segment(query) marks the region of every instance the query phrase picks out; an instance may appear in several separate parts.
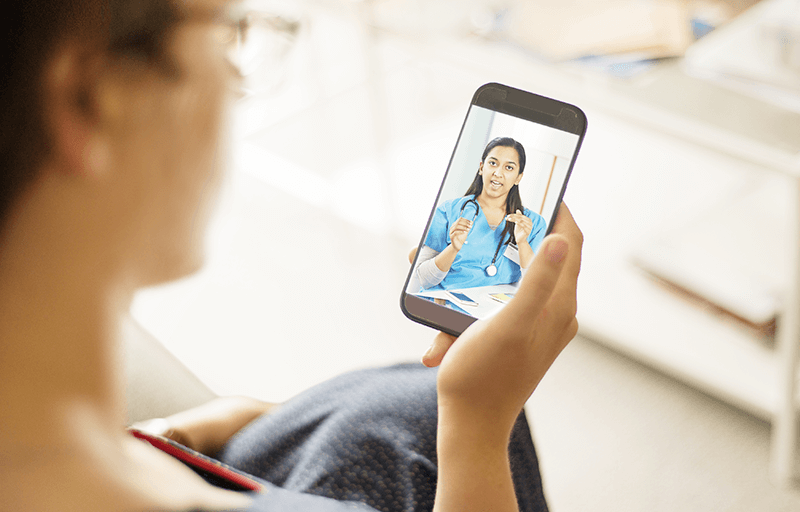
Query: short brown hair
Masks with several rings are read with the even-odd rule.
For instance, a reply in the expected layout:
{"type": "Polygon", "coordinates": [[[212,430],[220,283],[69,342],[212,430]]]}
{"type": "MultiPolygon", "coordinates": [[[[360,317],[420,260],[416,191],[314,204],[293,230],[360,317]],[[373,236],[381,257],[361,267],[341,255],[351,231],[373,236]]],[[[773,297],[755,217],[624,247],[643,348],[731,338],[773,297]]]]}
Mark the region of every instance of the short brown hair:
{"type": "Polygon", "coordinates": [[[36,173],[48,156],[51,149],[50,138],[44,122],[42,80],[47,63],[60,43],[71,38],[84,42],[97,43],[99,51],[158,64],[165,69],[171,68],[165,50],[165,40],[178,21],[180,15],[171,0],[8,0],[3,4],[7,13],[0,22],[0,47],[4,48],[2,59],[2,81],[0,88],[0,225],[1,228],[12,204],[25,187],[36,179],[36,173]]]}

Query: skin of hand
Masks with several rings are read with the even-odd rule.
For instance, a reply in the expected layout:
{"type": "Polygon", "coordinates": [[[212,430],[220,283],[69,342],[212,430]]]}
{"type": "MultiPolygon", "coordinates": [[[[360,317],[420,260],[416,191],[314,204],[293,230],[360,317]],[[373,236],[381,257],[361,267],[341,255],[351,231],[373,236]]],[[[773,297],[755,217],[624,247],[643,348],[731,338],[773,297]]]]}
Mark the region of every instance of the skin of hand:
{"type": "Polygon", "coordinates": [[[531,232],[533,223],[531,219],[525,215],[518,209],[515,214],[510,214],[506,217],[506,221],[515,223],[514,232],[514,236],[518,243],[527,239],[531,232]]]}
{"type": "MultiPolygon", "coordinates": [[[[197,407],[177,413],[166,418],[165,430],[161,432],[153,432],[170,439],[201,453],[213,457],[233,435],[254,420],[263,415],[274,411],[281,405],[262,401],[249,397],[231,396],[217,398],[197,407]]],[[[152,430],[148,428],[148,421],[131,426],[148,432],[152,430]]]]}
{"type": "Polygon", "coordinates": [[[449,271],[458,253],[466,242],[466,238],[470,231],[473,223],[468,219],[461,217],[454,223],[449,231],[451,242],[444,250],[435,257],[434,261],[436,265],[441,271],[445,272],[449,271]]]}
{"type": "Polygon", "coordinates": [[[482,404],[495,411],[501,408],[507,409],[508,422],[512,424],[523,405],[556,357],[577,332],[576,307],[576,293],[583,237],[566,206],[562,204],[551,235],[547,237],[512,301],[488,321],[477,321],[458,338],[440,332],[422,361],[428,366],[441,366],[439,374],[440,398],[453,402],[466,401],[470,408],[482,404]]]}
{"type": "Polygon", "coordinates": [[[471,229],[473,222],[461,216],[453,225],[450,230],[451,245],[455,248],[456,251],[460,251],[471,229]]]}
{"type": "Polygon", "coordinates": [[[510,214],[506,217],[506,221],[515,223],[514,232],[515,238],[519,252],[520,266],[525,269],[529,267],[535,256],[531,247],[527,240],[532,230],[533,221],[518,209],[515,214],[510,214]]]}
{"type": "Polygon", "coordinates": [[[437,383],[439,398],[439,480],[435,510],[518,510],[510,476],[507,448],[511,429],[523,406],[555,359],[577,332],[576,307],[576,291],[583,237],[566,206],[562,205],[551,235],[547,237],[522,281],[517,293],[507,306],[487,321],[476,321],[457,338],[440,332],[423,358],[425,366],[440,366],[437,383]]]}

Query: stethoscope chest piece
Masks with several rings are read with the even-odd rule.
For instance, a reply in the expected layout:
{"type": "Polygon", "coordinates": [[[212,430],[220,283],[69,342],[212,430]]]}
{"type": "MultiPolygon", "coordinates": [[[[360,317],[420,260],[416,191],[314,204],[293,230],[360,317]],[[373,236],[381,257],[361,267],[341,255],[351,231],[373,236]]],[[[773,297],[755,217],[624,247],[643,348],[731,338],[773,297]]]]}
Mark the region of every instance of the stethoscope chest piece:
{"type": "Polygon", "coordinates": [[[497,267],[493,264],[492,264],[486,268],[486,272],[488,276],[493,277],[495,276],[497,272],[497,267]]]}

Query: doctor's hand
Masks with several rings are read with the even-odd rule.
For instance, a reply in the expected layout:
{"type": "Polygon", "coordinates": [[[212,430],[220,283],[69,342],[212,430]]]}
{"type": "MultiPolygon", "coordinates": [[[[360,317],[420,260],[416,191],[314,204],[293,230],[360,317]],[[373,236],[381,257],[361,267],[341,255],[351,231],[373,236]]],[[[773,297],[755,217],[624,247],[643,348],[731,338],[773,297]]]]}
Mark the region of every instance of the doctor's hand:
{"type": "Polygon", "coordinates": [[[456,251],[460,251],[466,240],[467,236],[471,229],[473,222],[465,218],[461,217],[453,224],[449,232],[452,246],[456,251]]]}
{"type": "Polygon", "coordinates": [[[514,298],[490,320],[474,322],[458,339],[440,332],[422,362],[428,366],[441,366],[438,376],[440,430],[443,420],[457,429],[465,429],[477,435],[507,443],[514,422],[523,406],[555,359],[577,332],[576,307],[576,291],[583,237],[566,206],[562,204],[551,235],[544,239],[540,250],[526,273],[514,298]]]}
{"type": "Polygon", "coordinates": [[[519,209],[513,214],[506,215],[506,221],[514,223],[514,237],[518,244],[523,241],[526,241],[532,230],[533,221],[529,217],[525,216],[519,209]]]}

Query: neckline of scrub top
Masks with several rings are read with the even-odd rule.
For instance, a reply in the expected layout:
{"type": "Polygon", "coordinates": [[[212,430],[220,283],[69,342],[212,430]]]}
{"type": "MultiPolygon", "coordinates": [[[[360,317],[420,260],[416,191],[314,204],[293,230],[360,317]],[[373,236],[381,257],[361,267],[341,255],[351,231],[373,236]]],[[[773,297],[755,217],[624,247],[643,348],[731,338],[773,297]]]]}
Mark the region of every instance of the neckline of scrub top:
{"type": "Polygon", "coordinates": [[[485,221],[486,225],[490,228],[491,231],[495,231],[500,225],[504,223],[505,215],[500,222],[494,225],[490,224],[487,217],[484,212],[483,209],[477,199],[479,197],[475,194],[468,196],[462,196],[465,198],[469,198],[468,201],[471,200],[475,201],[475,204],[477,209],[475,217],[472,222],[477,222],[481,218],[485,221]]]}

